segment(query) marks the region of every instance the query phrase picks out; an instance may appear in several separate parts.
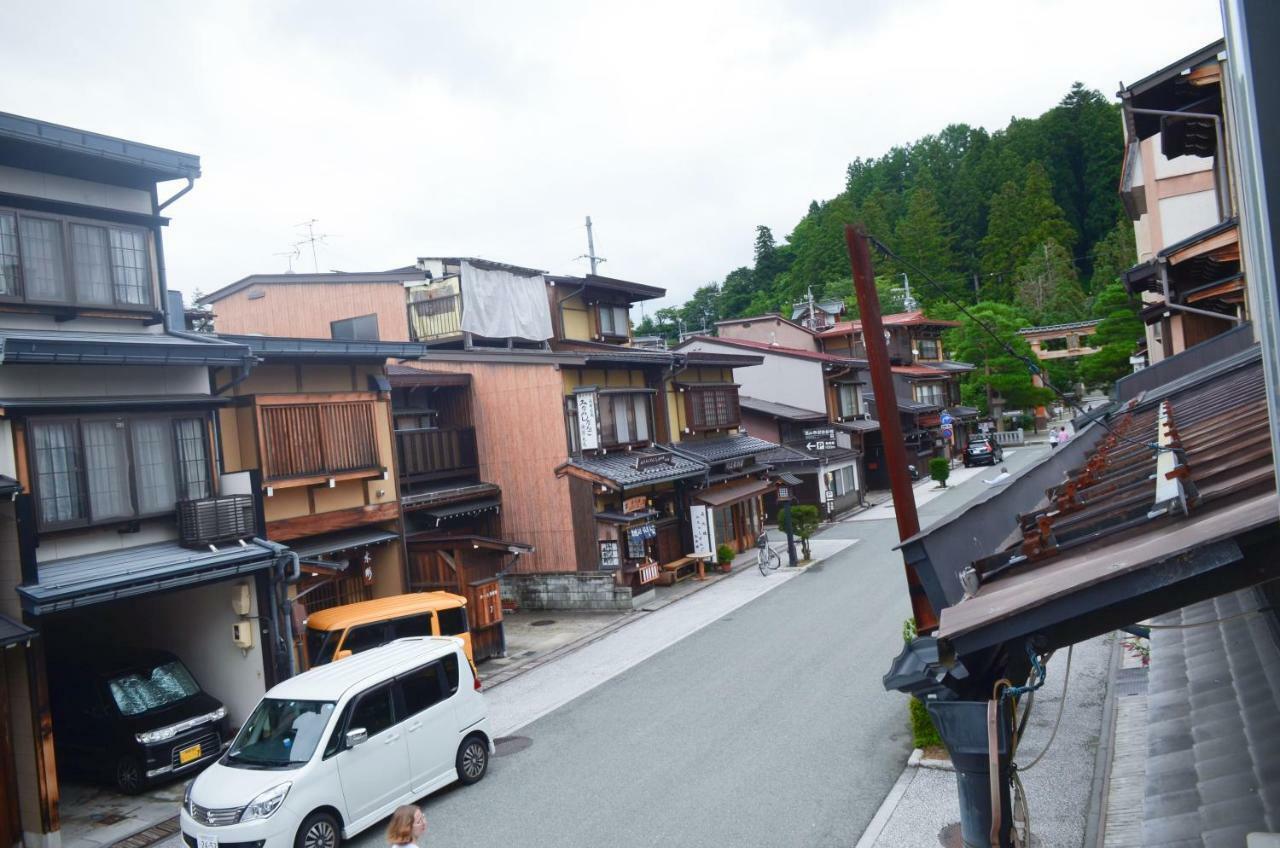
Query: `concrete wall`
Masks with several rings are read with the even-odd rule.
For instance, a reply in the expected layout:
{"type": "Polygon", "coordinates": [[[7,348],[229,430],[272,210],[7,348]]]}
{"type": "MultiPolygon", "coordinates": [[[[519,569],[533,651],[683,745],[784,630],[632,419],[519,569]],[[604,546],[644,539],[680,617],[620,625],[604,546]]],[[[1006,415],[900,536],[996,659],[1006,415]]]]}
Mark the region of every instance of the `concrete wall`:
{"type": "Polygon", "coordinates": [[[9,193],[58,201],[106,208],[149,215],[153,212],[150,191],[129,188],[0,165],[0,190],[9,193]]]}
{"type": "Polygon", "coordinates": [[[762,365],[736,369],[732,377],[740,386],[739,395],[785,404],[820,413],[826,410],[824,379],[820,362],[765,351],[747,350],[705,341],[696,341],[681,350],[692,351],[707,351],[732,354],[760,354],[764,359],[762,365]]]}
{"type": "Polygon", "coordinates": [[[539,610],[581,609],[600,610],[631,610],[634,601],[630,588],[616,585],[613,572],[578,572],[569,573],[505,574],[501,581],[502,597],[516,600],[522,609],[539,610]]]}
{"type": "Polygon", "coordinates": [[[805,350],[816,351],[817,347],[815,336],[807,330],[778,316],[761,316],[738,321],[717,323],[717,335],[721,337],[743,339],[805,350]]]}

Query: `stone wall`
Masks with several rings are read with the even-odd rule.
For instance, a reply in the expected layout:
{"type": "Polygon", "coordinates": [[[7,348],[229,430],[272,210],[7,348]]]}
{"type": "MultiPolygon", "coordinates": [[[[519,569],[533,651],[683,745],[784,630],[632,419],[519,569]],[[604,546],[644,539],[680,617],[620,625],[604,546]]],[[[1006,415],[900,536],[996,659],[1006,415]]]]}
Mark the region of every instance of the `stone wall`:
{"type": "Polygon", "coordinates": [[[629,587],[615,585],[613,572],[589,572],[517,573],[503,575],[501,579],[502,597],[516,600],[521,609],[631,610],[635,601],[629,587]]]}

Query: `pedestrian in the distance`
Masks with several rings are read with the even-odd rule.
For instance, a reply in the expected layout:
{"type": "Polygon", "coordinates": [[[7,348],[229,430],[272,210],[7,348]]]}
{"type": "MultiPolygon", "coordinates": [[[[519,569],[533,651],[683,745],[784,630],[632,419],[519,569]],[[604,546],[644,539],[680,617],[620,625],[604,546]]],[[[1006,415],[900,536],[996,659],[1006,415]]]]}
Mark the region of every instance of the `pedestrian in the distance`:
{"type": "Polygon", "coordinates": [[[1051,428],[1049,434],[1049,442],[1051,449],[1057,448],[1059,441],[1058,431],[1051,428]]]}
{"type": "Polygon", "coordinates": [[[1071,438],[1070,435],[1066,429],[1065,425],[1061,427],[1058,439],[1059,444],[1064,444],[1071,438]]]}
{"type": "Polygon", "coordinates": [[[417,841],[425,835],[427,825],[426,820],[420,808],[414,805],[402,805],[392,814],[386,835],[387,843],[394,848],[420,848],[417,841]]]}

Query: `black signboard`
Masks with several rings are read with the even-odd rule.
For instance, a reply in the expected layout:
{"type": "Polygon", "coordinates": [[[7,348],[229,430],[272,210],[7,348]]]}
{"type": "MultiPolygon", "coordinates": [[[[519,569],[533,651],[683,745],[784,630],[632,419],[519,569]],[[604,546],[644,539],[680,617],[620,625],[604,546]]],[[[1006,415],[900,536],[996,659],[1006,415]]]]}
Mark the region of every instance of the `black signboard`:
{"type": "Polygon", "coordinates": [[[635,462],[634,466],[636,471],[643,471],[661,467],[668,467],[672,465],[672,455],[665,453],[657,454],[640,454],[635,457],[635,462]]]}
{"type": "Polygon", "coordinates": [[[810,451],[820,451],[835,450],[837,446],[835,430],[830,427],[819,427],[817,428],[807,428],[803,431],[805,442],[804,447],[810,451]]]}
{"type": "Polygon", "coordinates": [[[599,542],[600,550],[600,569],[603,571],[617,570],[620,566],[621,562],[620,553],[620,546],[618,540],[602,540],[599,542]]]}

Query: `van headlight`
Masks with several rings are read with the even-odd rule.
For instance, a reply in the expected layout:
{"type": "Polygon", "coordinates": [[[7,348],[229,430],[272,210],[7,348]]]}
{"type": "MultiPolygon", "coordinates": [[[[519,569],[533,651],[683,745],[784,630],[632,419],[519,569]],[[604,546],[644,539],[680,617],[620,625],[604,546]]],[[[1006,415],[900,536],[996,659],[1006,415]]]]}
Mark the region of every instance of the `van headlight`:
{"type": "Polygon", "coordinates": [[[285,799],[291,787],[291,782],[284,782],[262,793],[253,799],[245,808],[240,818],[241,823],[268,818],[277,811],[285,799]]]}

